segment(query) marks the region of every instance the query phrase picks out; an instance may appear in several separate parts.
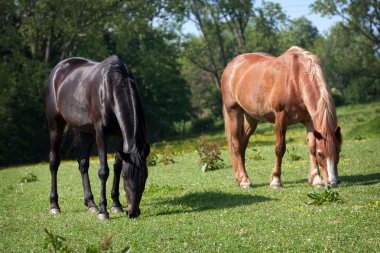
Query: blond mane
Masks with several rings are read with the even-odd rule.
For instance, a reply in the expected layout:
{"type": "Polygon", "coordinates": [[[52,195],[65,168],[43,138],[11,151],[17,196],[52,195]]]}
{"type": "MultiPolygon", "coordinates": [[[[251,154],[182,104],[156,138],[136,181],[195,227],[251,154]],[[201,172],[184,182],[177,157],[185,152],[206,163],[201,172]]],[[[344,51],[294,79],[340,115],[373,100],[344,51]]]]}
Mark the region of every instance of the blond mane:
{"type": "Polygon", "coordinates": [[[309,78],[310,83],[318,86],[320,97],[316,111],[312,117],[314,119],[325,121],[331,126],[336,127],[336,116],[335,107],[326,81],[324,77],[320,63],[320,60],[317,56],[306,50],[296,46],[293,46],[285,52],[295,54],[303,58],[303,65],[305,72],[309,78]]]}
{"type": "MultiPolygon", "coordinates": [[[[326,81],[323,74],[319,58],[315,55],[308,51],[296,46],[293,46],[286,51],[286,53],[295,54],[301,57],[301,63],[302,61],[305,72],[309,78],[310,84],[318,86],[320,97],[317,106],[316,110],[311,116],[313,122],[314,128],[322,134],[325,138],[329,135],[334,135],[335,130],[337,126],[337,121],[336,112],[333,100],[326,81]]],[[[334,138],[328,138],[329,145],[327,145],[327,148],[335,146],[337,144],[334,138]]]]}

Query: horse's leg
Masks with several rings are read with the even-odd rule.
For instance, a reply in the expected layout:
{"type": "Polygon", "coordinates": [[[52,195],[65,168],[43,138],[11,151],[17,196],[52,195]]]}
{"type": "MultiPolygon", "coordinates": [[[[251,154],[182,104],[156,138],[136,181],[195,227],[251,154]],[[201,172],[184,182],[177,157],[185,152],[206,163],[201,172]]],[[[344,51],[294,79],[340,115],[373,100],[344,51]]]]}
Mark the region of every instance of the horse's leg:
{"type": "Polygon", "coordinates": [[[244,120],[244,114],[241,108],[237,109],[226,109],[224,106],[224,113],[225,127],[230,153],[233,168],[236,180],[240,187],[245,188],[249,187],[251,185],[251,181],[248,177],[245,167],[244,155],[247,141],[243,137],[244,130],[243,126],[244,120]]]}
{"type": "Polygon", "coordinates": [[[57,183],[57,176],[58,168],[60,164],[60,157],[59,152],[60,146],[62,142],[64,130],[66,124],[64,120],[59,116],[54,117],[48,117],[49,125],[50,138],[51,150],[49,154],[49,160],[51,175],[51,186],[50,201],[51,205],[50,209],[50,213],[55,214],[60,213],[60,210],[58,202],[57,183]]]}
{"type": "Polygon", "coordinates": [[[115,154],[114,171],[114,175],[113,184],[111,192],[111,196],[113,200],[113,203],[111,207],[111,211],[114,213],[121,212],[123,212],[123,208],[119,200],[119,190],[120,176],[122,168],[122,160],[119,155],[118,153],[115,154]]]}
{"type": "Polygon", "coordinates": [[[281,112],[276,112],[275,124],[276,128],[276,146],[275,150],[276,156],[276,161],[274,169],[272,170],[270,187],[273,188],[278,188],[282,187],[281,174],[282,159],[286,149],[285,138],[287,125],[286,127],[285,120],[285,112],[283,111],[281,112]]]}
{"type": "Polygon", "coordinates": [[[244,151],[243,154],[243,161],[245,161],[245,151],[248,145],[249,139],[250,137],[256,129],[258,124],[258,121],[246,114],[244,114],[244,119],[243,128],[244,130],[242,134],[243,144],[242,142],[242,147],[244,151]]]}
{"type": "Polygon", "coordinates": [[[100,180],[101,186],[99,205],[100,210],[99,211],[98,218],[102,220],[108,219],[109,218],[109,214],[107,210],[106,186],[106,182],[109,176],[109,168],[107,163],[106,144],[106,138],[104,130],[102,126],[96,128],[96,139],[99,157],[100,163],[100,167],[98,171],[98,176],[100,180]]]}
{"type": "Polygon", "coordinates": [[[81,174],[84,193],[84,203],[86,207],[87,207],[89,212],[93,213],[97,213],[99,211],[98,208],[94,202],[93,193],[92,195],[91,187],[88,174],[89,164],[89,156],[90,152],[93,142],[93,136],[88,134],[82,133],[80,135],[80,142],[81,146],[80,149],[80,153],[78,159],[79,170],[81,174]]]}
{"type": "Polygon", "coordinates": [[[307,129],[307,140],[309,149],[310,161],[309,179],[309,183],[314,187],[321,187],[323,184],[321,177],[320,177],[317,163],[315,155],[316,155],[316,143],[315,137],[313,133],[313,126],[311,122],[306,125],[307,129]]]}

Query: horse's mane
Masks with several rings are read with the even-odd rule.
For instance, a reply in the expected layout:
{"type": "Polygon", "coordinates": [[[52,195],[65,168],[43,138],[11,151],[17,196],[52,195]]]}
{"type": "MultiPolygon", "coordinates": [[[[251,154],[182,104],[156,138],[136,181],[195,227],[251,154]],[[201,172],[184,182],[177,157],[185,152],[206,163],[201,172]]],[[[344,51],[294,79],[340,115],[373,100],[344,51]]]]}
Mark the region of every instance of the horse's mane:
{"type": "MultiPolygon", "coordinates": [[[[285,52],[289,54],[294,54],[300,56],[300,60],[303,64],[304,70],[309,79],[310,85],[317,85],[319,92],[320,96],[317,105],[316,109],[311,115],[315,128],[325,137],[329,134],[333,134],[337,126],[337,119],[336,115],[335,106],[328,86],[323,74],[322,69],[320,63],[320,59],[315,55],[308,51],[294,45],[285,52]]],[[[304,87],[304,91],[308,94],[309,90],[308,88],[304,87]]]]}
{"type": "Polygon", "coordinates": [[[146,130],[144,114],[138,91],[137,82],[126,64],[116,56],[111,56],[102,62],[108,66],[108,80],[112,80],[114,86],[124,86],[127,91],[127,101],[128,105],[127,107],[131,109],[127,114],[130,118],[129,119],[133,126],[132,133],[132,138],[126,140],[128,143],[128,152],[130,160],[132,166],[127,166],[127,169],[123,173],[124,176],[128,176],[129,178],[142,177],[146,171],[137,171],[140,173],[136,173],[138,168],[146,168],[141,154],[145,144],[146,144],[146,130]]]}

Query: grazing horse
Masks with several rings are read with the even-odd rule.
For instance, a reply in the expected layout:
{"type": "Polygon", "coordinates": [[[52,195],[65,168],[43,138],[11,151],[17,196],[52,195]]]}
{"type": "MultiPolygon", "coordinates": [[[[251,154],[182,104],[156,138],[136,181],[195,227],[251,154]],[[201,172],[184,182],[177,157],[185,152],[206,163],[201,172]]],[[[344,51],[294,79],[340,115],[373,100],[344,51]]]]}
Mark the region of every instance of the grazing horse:
{"type": "Polygon", "coordinates": [[[116,56],[111,56],[100,63],[88,59],[76,57],[64,60],[57,64],[49,76],[46,98],[46,114],[49,128],[51,149],[49,157],[51,176],[50,212],[54,214],[61,212],[58,204],[57,183],[57,173],[60,162],[59,150],[63,137],[66,124],[79,131],[80,137],[80,153],[78,158],[79,170],[81,174],[84,193],[84,203],[90,212],[98,212],[98,219],[109,219],[109,214],[107,210],[106,184],[109,174],[109,168],[107,162],[107,137],[111,134],[119,137],[119,145],[115,156],[113,184],[111,194],[113,201],[111,212],[124,212],[119,199],[119,189],[120,175],[122,174],[124,181],[124,187],[128,203],[127,214],[130,218],[137,217],[140,213],[139,206],[148,174],[146,163],[146,159],[149,154],[150,147],[147,142],[145,120],[142,105],[138,94],[136,81],[127,66],[116,56]],[[94,202],[88,174],[89,164],[89,154],[94,141],[96,141],[100,163],[98,174],[101,185],[99,209],[94,202]]]}
{"type": "Polygon", "coordinates": [[[239,55],[228,64],[222,76],[221,93],[222,93],[225,128],[233,167],[237,183],[244,188],[250,186],[251,182],[245,168],[245,151],[250,137],[260,121],[267,121],[275,124],[276,132],[276,162],[271,174],[270,187],[275,188],[282,187],[281,174],[282,159],[286,148],[285,141],[285,135],[288,124],[303,123],[307,129],[307,137],[311,162],[309,176],[309,181],[312,186],[319,186],[324,183],[334,186],[339,184],[337,167],[342,139],[336,116],[335,107],[321,68],[319,59],[311,53],[301,48],[293,46],[279,57],[275,57],[265,53],[251,53],[239,55]],[[320,177],[319,169],[323,178],[320,177]]]}

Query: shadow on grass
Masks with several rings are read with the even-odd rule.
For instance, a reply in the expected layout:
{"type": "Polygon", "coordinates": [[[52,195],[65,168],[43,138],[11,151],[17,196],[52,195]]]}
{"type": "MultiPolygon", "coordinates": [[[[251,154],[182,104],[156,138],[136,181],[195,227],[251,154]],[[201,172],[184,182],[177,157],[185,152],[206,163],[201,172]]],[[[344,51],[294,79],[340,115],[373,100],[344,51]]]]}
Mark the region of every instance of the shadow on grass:
{"type": "Polygon", "coordinates": [[[263,202],[273,200],[273,199],[265,197],[260,196],[256,196],[241,194],[232,194],[220,192],[196,192],[194,193],[190,193],[183,196],[164,200],[157,203],[157,205],[168,206],[169,210],[160,212],[156,215],[167,215],[183,213],[196,212],[229,208],[263,202]]]}
{"type": "Polygon", "coordinates": [[[354,184],[363,185],[370,185],[380,183],[380,173],[372,173],[374,174],[360,175],[341,176],[340,177],[340,181],[344,183],[354,184]]]}

